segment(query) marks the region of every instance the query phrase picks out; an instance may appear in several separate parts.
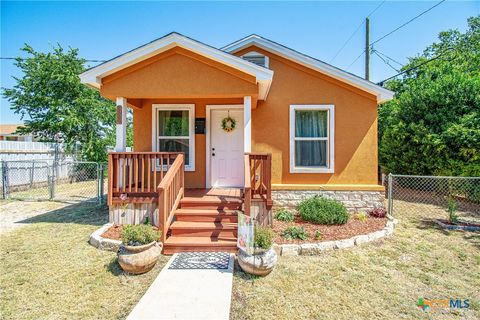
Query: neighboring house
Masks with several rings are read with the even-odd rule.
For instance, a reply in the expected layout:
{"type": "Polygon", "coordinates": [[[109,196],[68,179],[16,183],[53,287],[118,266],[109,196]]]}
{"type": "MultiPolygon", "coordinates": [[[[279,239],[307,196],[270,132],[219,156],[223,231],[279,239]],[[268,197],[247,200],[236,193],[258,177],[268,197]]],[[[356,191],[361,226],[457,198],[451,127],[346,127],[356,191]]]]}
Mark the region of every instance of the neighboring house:
{"type": "MultiPolygon", "coordinates": [[[[251,35],[220,49],[212,47],[177,33],[171,33],[86,71],[80,77],[82,82],[100,91],[101,95],[117,103],[117,152],[125,151],[126,109],[133,108],[134,153],[110,153],[109,203],[113,219],[121,203],[129,202],[133,211],[142,207],[145,212],[160,209],[159,223],[165,231],[171,229],[172,237],[164,236],[167,252],[199,249],[203,240],[191,235],[209,235],[211,230],[200,224],[199,207],[205,215],[212,209],[222,210],[243,208],[248,213],[253,209],[268,213],[271,205],[294,206],[306,196],[321,194],[343,201],[350,210],[363,210],[382,205],[384,188],[378,184],[377,105],[393,98],[393,92],[366,80],[257,35],[251,35]],[[198,198],[199,194],[186,190],[196,197],[183,197],[183,188],[240,188],[229,192],[216,189],[204,192],[220,196],[198,198]],[[184,152],[185,158],[178,157],[172,152],[184,152]],[[235,194],[241,203],[235,203],[235,194]],[[235,124],[232,131],[232,118],[235,124]]],[[[225,225],[210,235],[227,234],[225,225]]],[[[206,251],[214,245],[205,240],[206,251]]],[[[216,244],[224,249],[231,244],[216,244]]]]}
{"type": "Polygon", "coordinates": [[[23,124],[0,124],[0,141],[25,141],[30,142],[35,140],[32,135],[27,135],[15,133],[16,131],[19,127],[23,127],[23,124]]]}

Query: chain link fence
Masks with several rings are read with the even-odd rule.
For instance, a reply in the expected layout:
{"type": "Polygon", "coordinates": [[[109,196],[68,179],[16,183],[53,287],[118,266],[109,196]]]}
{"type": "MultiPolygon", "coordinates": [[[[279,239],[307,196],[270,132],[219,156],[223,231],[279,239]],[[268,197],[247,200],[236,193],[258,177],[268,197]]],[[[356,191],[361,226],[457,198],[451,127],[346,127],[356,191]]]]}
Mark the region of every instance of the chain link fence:
{"type": "Polygon", "coordinates": [[[433,219],[448,219],[449,213],[449,207],[454,209],[455,212],[462,221],[473,223],[480,223],[480,177],[453,177],[431,176],[395,175],[389,175],[387,181],[387,190],[388,208],[389,212],[392,216],[397,217],[408,212],[424,218],[433,219]]]}
{"type": "Polygon", "coordinates": [[[90,201],[92,202],[96,201],[101,203],[105,198],[106,186],[107,164],[103,163],[72,161],[57,161],[46,159],[48,160],[8,161],[1,161],[1,187],[3,199],[28,200],[52,200],[72,202],[90,201]]]}

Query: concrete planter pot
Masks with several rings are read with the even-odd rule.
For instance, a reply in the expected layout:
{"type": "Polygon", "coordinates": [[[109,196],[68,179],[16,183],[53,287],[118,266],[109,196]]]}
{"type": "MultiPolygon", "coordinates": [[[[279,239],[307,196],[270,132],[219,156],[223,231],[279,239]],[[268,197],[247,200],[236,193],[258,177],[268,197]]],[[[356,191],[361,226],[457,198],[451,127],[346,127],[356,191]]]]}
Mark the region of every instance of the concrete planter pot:
{"type": "Polygon", "coordinates": [[[155,241],[148,244],[139,246],[128,246],[122,245],[119,250],[117,254],[119,263],[123,270],[129,273],[136,274],[140,274],[145,273],[151,270],[156,264],[161,253],[162,244],[155,241]]]}
{"type": "Polygon", "coordinates": [[[249,255],[242,250],[239,251],[238,256],[238,261],[240,266],[244,272],[255,275],[262,276],[266,276],[272,271],[276,264],[278,259],[277,254],[273,248],[267,250],[261,249],[257,249],[253,255],[249,255]]]}

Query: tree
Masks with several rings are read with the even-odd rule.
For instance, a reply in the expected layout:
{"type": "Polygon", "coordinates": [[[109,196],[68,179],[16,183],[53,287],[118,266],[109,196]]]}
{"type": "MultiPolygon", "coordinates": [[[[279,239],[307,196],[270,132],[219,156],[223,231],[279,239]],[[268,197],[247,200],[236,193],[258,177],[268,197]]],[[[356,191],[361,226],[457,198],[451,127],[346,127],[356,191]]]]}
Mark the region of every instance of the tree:
{"type": "Polygon", "coordinates": [[[396,92],[395,98],[379,108],[379,147],[380,163],[383,171],[401,174],[450,175],[480,176],[480,17],[473,17],[468,20],[469,28],[464,34],[454,29],[440,33],[439,42],[431,45],[425,49],[422,55],[409,59],[409,63],[403,67],[402,71],[407,71],[401,79],[387,82],[387,86],[396,92]]]}
{"type": "Polygon", "coordinates": [[[25,45],[21,50],[27,54],[28,58],[17,58],[15,64],[24,73],[21,78],[14,77],[16,83],[13,88],[2,88],[3,95],[11,104],[11,108],[24,119],[25,127],[19,128],[18,133],[30,133],[44,141],[54,141],[55,135],[61,134],[67,150],[73,150],[76,143],[81,143],[81,156],[83,160],[94,161],[106,161],[106,146],[114,145],[115,109],[114,103],[101,97],[98,92],[80,83],[79,74],[84,71],[85,60],[78,56],[78,49],[71,49],[65,50],[59,45],[53,47],[53,51],[48,53],[37,52],[30,45],[25,45]]]}

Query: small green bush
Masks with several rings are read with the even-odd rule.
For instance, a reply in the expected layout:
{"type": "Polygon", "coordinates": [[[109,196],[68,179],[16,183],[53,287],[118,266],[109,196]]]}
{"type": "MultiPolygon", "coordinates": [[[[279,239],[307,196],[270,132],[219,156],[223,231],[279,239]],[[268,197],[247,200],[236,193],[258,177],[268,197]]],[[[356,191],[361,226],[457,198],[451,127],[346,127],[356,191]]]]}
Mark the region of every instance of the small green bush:
{"type": "Polygon", "coordinates": [[[282,236],[288,240],[300,239],[301,240],[307,240],[309,236],[308,234],[303,227],[293,226],[291,226],[287,228],[282,232],[282,236]]]}
{"type": "Polygon", "coordinates": [[[303,220],[311,222],[317,224],[325,224],[329,225],[338,224],[344,224],[349,220],[349,215],[345,206],[340,202],[336,200],[328,199],[317,196],[313,197],[305,200],[300,203],[298,208],[300,215],[303,220]]]}
{"type": "Polygon", "coordinates": [[[315,240],[320,240],[322,238],[322,234],[320,230],[316,230],[315,233],[315,234],[314,236],[315,240]]]}
{"type": "Polygon", "coordinates": [[[254,246],[257,248],[265,249],[269,249],[272,245],[273,243],[273,239],[275,235],[273,231],[270,227],[265,227],[257,225],[256,224],[254,231],[254,246]]]}
{"type": "Polygon", "coordinates": [[[160,239],[161,232],[153,229],[151,225],[141,224],[139,225],[125,225],[122,230],[121,237],[123,244],[137,246],[147,244],[160,239]]]}
{"type": "Polygon", "coordinates": [[[458,216],[456,212],[458,208],[458,205],[456,201],[451,197],[448,198],[447,207],[447,211],[449,215],[449,222],[452,224],[457,224],[458,222],[458,216]]]}
{"type": "Polygon", "coordinates": [[[285,209],[281,209],[276,213],[275,218],[280,221],[291,222],[295,221],[294,220],[294,214],[291,212],[285,209]]]}

